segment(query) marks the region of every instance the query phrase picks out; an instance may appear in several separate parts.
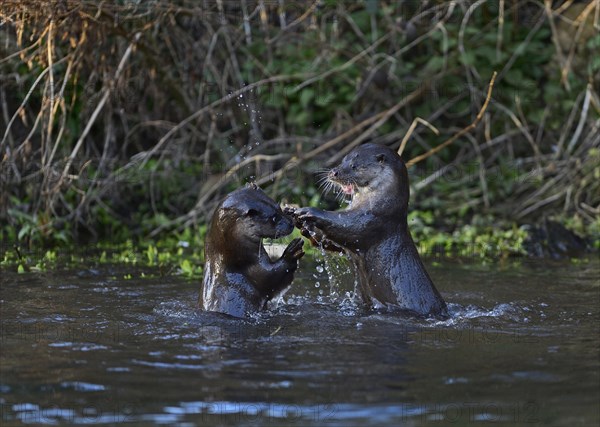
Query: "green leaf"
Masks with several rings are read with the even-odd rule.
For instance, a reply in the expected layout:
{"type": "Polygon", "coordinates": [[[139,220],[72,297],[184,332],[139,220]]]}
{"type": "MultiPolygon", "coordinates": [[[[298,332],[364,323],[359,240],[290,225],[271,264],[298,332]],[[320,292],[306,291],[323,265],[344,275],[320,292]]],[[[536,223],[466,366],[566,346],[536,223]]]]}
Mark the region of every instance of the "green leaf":
{"type": "Polygon", "coordinates": [[[335,94],[331,92],[326,93],[318,95],[315,99],[315,105],[319,107],[326,107],[330,105],[335,98],[335,94]]]}
{"type": "Polygon", "coordinates": [[[27,235],[28,235],[32,228],[31,227],[29,224],[26,224],[22,226],[22,227],[19,231],[18,236],[18,240],[22,240],[23,237],[27,235]]]}
{"type": "Polygon", "coordinates": [[[305,108],[309,106],[314,98],[314,89],[310,88],[305,88],[301,91],[300,96],[300,104],[305,108]]]}
{"type": "Polygon", "coordinates": [[[350,14],[355,23],[360,29],[364,33],[369,33],[371,28],[370,27],[371,22],[369,13],[365,10],[363,10],[350,14]]]}
{"type": "Polygon", "coordinates": [[[425,66],[425,70],[432,72],[436,72],[442,69],[444,65],[444,56],[434,55],[428,61],[425,66]]]}
{"type": "MultiPolygon", "coordinates": [[[[592,50],[596,50],[600,49],[600,34],[595,35],[597,36],[592,37],[587,41],[586,45],[588,49],[592,50]]],[[[597,58],[598,57],[594,58],[597,59],[597,58]]]]}
{"type": "Polygon", "coordinates": [[[465,65],[470,66],[474,64],[475,62],[475,55],[470,51],[466,52],[464,52],[461,56],[461,62],[465,65]]]}
{"type": "Polygon", "coordinates": [[[495,48],[496,47],[486,46],[481,46],[476,52],[478,56],[482,57],[488,62],[492,64],[495,64],[499,62],[499,59],[501,62],[503,57],[502,52],[498,61],[497,56],[497,52],[495,48]]]}
{"type": "Polygon", "coordinates": [[[366,8],[369,14],[375,14],[378,12],[379,8],[379,0],[365,0],[366,4],[366,8]]]}

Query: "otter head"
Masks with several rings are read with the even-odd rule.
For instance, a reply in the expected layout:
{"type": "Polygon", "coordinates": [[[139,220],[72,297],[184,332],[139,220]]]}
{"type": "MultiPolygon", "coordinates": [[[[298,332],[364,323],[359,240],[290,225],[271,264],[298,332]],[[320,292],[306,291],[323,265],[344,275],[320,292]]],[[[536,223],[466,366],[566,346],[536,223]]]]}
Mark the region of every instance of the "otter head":
{"type": "Polygon", "coordinates": [[[278,238],[290,234],[293,230],[293,224],[291,219],[284,215],[280,207],[257,186],[248,186],[229,194],[218,209],[218,221],[224,229],[224,234],[231,237],[230,244],[241,239],[252,242],[260,242],[262,238],[278,238]]]}
{"type": "Polygon", "coordinates": [[[398,154],[387,146],[369,143],[358,147],[343,158],[340,164],[329,171],[327,179],[339,186],[343,193],[352,195],[353,200],[371,197],[372,194],[385,192],[388,197],[399,198],[401,203],[408,203],[409,187],[406,167],[398,154]]]}

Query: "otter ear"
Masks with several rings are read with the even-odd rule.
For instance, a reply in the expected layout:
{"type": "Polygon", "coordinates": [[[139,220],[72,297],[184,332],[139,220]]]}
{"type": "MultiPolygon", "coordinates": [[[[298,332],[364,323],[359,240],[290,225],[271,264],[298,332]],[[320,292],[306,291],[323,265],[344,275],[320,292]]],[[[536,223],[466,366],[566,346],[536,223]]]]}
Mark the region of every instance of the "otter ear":
{"type": "Polygon", "coordinates": [[[386,156],[382,153],[383,154],[378,154],[376,157],[377,161],[380,163],[384,163],[385,157],[386,156]]]}
{"type": "Polygon", "coordinates": [[[256,190],[257,190],[261,188],[255,183],[257,182],[251,182],[247,184],[246,187],[249,188],[256,190]]]}
{"type": "Polygon", "coordinates": [[[255,209],[251,208],[248,208],[245,213],[245,216],[252,217],[259,215],[259,211],[255,209]]]}

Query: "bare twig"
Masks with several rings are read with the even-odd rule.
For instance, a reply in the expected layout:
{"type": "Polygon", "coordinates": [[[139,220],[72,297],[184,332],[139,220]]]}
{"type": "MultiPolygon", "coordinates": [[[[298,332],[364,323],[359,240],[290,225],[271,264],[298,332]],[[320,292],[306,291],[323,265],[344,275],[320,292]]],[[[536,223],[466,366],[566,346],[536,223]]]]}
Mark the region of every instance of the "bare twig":
{"type": "Polygon", "coordinates": [[[571,153],[575,145],[578,141],[580,137],[584,127],[587,118],[590,102],[592,90],[592,86],[591,83],[588,83],[586,90],[579,122],[575,131],[567,147],[566,152],[567,154],[571,153]]]}
{"type": "Polygon", "coordinates": [[[67,160],[67,162],[57,183],[55,188],[60,188],[77,154],[100,112],[108,99],[112,90],[124,68],[124,67],[132,52],[135,45],[141,37],[142,33],[136,33],[133,40],[125,52],[116,71],[111,84],[105,86],[104,93],[102,97],[91,116],[67,160]]]}
{"type": "Polygon", "coordinates": [[[54,81],[53,62],[53,51],[52,46],[54,35],[54,20],[51,18],[48,31],[47,54],[48,59],[49,79],[49,90],[50,94],[49,98],[50,104],[47,129],[46,140],[48,144],[52,141],[52,135],[55,107],[54,109],[55,95],[54,81]]]}
{"type": "MultiPolygon", "coordinates": [[[[49,67],[46,67],[35,80],[27,94],[24,98],[21,104],[12,117],[8,124],[3,137],[2,141],[0,141],[0,153],[4,152],[5,144],[11,127],[16,119],[24,108],[35,89],[40,82],[43,78],[49,71],[49,67]]],[[[66,58],[63,58],[55,63],[52,65],[56,66],[66,60],[66,58]]]]}
{"type": "Polygon", "coordinates": [[[303,77],[300,75],[279,75],[260,80],[243,87],[200,109],[170,129],[157,143],[150,151],[141,153],[142,160],[139,164],[139,168],[143,168],[151,157],[156,154],[165,143],[177,132],[206,113],[213,110],[217,107],[259,87],[272,83],[280,82],[284,81],[297,79],[303,77]]]}
{"type": "Polygon", "coordinates": [[[331,69],[305,81],[295,87],[294,90],[296,92],[316,82],[324,79],[332,75],[340,72],[348,68],[365,56],[371,53],[379,46],[390,38],[393,33],[388,33],[372,44],[366,49],[365,49],[343,64],[337,67],[331,69]]]}
{"type": "Polygon", "coordinates": [[[439,135],[439,130],[425,120],[418,117],[413,120],[410,126],[403,139],[398,150],[398,154],[401,156],[408,141],[410,137],[414,131],[418,123],[420,123],[428,127],[434,134],[439,135]]]}
{"type": "MultiPolygon", "coordinates": [[[[551,30],[552,34],[552,40],[555,46],[555,51],[562,70],[566,69],[565,68],[566,61],[564,57],[562,47],[560,44],[558,33],[554,19],[555,12],[552,9],[552,0],[544,0],[544,6],[545,10],[551,30]]],[[[565,86],[568,91],[570,88],[568,81],[561,81],[565,86]]],[[[569,0],[566,4],[570,4],[569,0]]]]}
{"type": "Polygon", "coordinates": [[[349,143],[341,150],[329,159],[327,163],[329,165],[336,163],[338,161],[346,154],[365,140],[371,135],[401,108],[407,105],[419,96],[420,96],[425,87],[425,85],[412,92],[411,94],[403,99],[393,107],[377,115],[380,116],[377,121],[355,139],[349,143]]]}
{"type": "Polygon", "coordinates": [[[561,71],[561,82],[567,87],[568,81],[567,83],[568,76],[575,53],[576,48],[578,45],[582,34],[585,27],[585,22],[587,18],[593,9],[598,6],[597,1],[595,2],[590,2],[580,14],[575,21],[575,25],[577,28],[577,30],[570,47],[568,56],[563,68],[561,71]]]}
{"type": "Polygon", "coordinates": [[[501,57],[502,50],[503,36],[504,27],[505,13],[505,0],[500,0],[499,3],[498,29],[497,35],[496,52],[496,61],[500,61],[501,57]]]}
{"type": "Polygon", "coordinates": [[[425,159],[438,152],[452,143],[465,134],[474,129],[482,118],[486,110],[491,98],[494,82],[498,72],[494,72],[489,84],[486,98],[482,107],[473,122],[450,138],[426,153],[415,157],[407,162],[406,161],[407,168],[425,159]]]}

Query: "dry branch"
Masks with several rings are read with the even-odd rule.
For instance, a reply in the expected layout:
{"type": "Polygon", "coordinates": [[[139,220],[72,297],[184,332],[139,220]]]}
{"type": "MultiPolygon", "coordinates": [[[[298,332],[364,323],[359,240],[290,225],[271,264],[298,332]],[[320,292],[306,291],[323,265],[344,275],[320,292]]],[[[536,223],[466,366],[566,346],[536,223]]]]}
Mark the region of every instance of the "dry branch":
{"type": "Polygon", "coordinates": [[[478,114],[473,122],[442,143],[422,155],[414,157],[406,163],[408,168],[438,152],[451,144],[459,138],[474,129],[482,118],[487,108],[491,98],[493,87],[497,73],[494,72],[489,84],[486,98],[478,114]]]}

